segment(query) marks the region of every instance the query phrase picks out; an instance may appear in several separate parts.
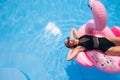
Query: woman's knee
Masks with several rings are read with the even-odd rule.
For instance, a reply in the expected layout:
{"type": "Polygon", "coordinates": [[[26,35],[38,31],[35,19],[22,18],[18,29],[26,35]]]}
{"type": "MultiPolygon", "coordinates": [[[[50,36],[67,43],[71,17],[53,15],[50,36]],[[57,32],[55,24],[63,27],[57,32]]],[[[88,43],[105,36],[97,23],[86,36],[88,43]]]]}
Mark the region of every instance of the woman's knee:
{"type": "Polygon", "coordinates": [[[108,54],[113,52],[113,48],[112,47],[108,49],[105,53],[106,54],[108,54]]]}
{"type": "Polygon", "coordinates": [[[108,49],[105,53],[105,54],[109,55],[116,56],[120,55],[120,51],[119,47],[115,46],[117,47],[112,47],[108,49]]]}

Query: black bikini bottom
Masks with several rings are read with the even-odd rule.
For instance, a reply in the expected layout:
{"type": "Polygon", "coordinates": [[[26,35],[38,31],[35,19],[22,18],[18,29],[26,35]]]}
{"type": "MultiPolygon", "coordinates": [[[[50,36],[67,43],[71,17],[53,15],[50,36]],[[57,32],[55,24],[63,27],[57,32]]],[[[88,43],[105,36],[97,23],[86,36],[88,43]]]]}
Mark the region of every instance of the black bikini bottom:
{"type": "Polygon", "coordinates": [[[115,46],[115,44],[107,39],[105,38],[98,38],[99,42],[99,45],[98,49],[104,52],[105,52],[111,47],[115,46]]]}

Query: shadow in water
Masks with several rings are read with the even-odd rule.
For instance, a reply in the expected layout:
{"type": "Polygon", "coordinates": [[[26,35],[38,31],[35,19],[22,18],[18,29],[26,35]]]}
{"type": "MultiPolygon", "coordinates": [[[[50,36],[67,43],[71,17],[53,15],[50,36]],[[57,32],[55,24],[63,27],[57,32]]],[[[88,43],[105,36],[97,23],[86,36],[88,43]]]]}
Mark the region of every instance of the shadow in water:
{"type": "Polygon", "coordinates": [[[67,66],[66,71],[68,75],[69,79],[70,80],[102,80],[100,79],[105,80],[120,80],[120,74],[109,74],[101,71],[94,67],[88,68],[80,65],[74,61],[71,61],[70,65],[67,66]]]}
{"type": "Polygon", "coordinates": [[[21,71],[21,72],[26,78],[26,80],[32,80],[30,78],[25,72],[21,71]]]}

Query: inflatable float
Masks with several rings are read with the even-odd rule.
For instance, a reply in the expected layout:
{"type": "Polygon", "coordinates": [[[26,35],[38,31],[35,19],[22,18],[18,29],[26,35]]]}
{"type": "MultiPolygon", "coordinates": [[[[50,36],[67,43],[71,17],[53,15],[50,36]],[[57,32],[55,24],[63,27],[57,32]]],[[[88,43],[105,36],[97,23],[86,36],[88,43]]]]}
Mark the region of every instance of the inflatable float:
{"type": "MultiPolygon", "coordinates": [[[[108,36],[116,37],[120,37],[120,27],[115,26],[111,28],[111,29],[106,26],[107,20],[107,16],[104,6],[100,3],[102,2],[97,1],[93,1],[90,5],[91,5],[94,18],[94,20],[91,20],[87,22],[87,23],[80,27],[80,30],[79,28],[78,32],[83,35],[85,34],[92,35],[100,37],[106,37],[104,36],[110,37],[108,36]],[[97,11],[99,10],[102,12],[97,11]]],[[[120,72],[120,57],[116,56],[112,56],[106,55],[102,52],[99,50],[92,50],[90,51],[80,52],[75,58],[75,59],[79,64],[87,67],[91,67],[94,66],[99,69],[105,72],[112,73],[116,73],[120,72]]]]}

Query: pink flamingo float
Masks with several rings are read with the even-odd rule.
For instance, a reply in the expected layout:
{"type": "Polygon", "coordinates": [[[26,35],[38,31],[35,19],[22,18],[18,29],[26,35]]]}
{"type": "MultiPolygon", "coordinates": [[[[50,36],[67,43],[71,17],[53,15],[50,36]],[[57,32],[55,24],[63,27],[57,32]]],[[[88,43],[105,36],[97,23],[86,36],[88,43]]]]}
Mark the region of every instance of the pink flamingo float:
{"type": "MultiPolygon", "coordinates": [[[[98,0],[89,0],[89,4],[92,9],[90,10],[92,10],[93,18],[94,18],[93,20],[89,20],[87,23],[80,27],[80,29],[78,30],[80,34],[85,35],[83,34],[88,34],[101,37],[105,36],[109,36],[120,37],[120,28],[116,26],[114,26],[111,28],[109,28],[106,26],[107,22],[107,14],[105,8],[102,3],[98,0]]],[[[76,56],[75,60],[80,64],[87,67],[92,67],[94,66],[99,69],[105,72],[112,73],[116,73],[120,72],[120,57],[116,56],[112,56],[106,55],[102,52],[98,50],[92,50],[90,51],[81,52],[76,56]]]]}

